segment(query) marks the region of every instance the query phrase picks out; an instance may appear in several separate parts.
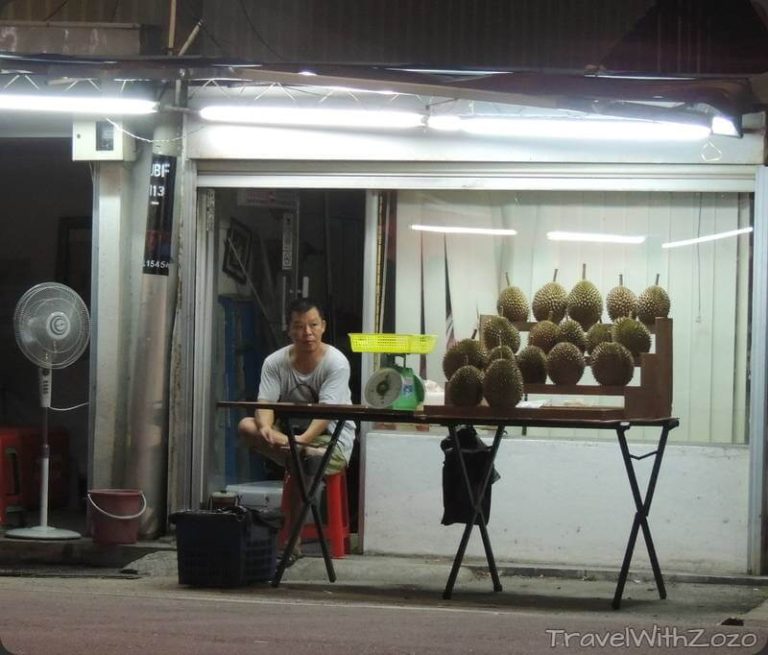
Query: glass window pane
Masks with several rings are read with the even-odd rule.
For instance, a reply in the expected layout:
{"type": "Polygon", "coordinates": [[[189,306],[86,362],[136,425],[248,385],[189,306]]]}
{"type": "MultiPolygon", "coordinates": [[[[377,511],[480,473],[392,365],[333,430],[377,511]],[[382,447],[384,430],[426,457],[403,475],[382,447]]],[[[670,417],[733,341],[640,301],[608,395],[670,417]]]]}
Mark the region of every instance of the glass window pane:
{"type": "MultiPolygon", "coordinates": [[[[738,193],[685,193],[532,191],[528,192],[484,191],[402,191],[398,193],[397,211],[395,323],[397,332],[416,333],[422,330],[439,335],[437,348],[427,356],[427,378],[442,385],[445,381],[441,366],[446,342],[446,292],[449,288],[453,325],[457,339],[471,337],[480,315],[495,314],[498,294],[509,283],[522,289],[529,300],[558,271],[557,279],[568,291],[581,279],[583,268],[603,297],[622,280],[637,296],[658,280],[670,296],[674,346],[673,415],[681,418],[681,426],[671,434],[676,441],[716,443],[742,443],[746,442],[748,325],[750,301],[751,234],[747,233],[668,248],[667,244],[752,228],[752,196],[738,193]],[[552,240],[548,235],[556,231],[641,237],[639,244],[552,240]],[[412,225],[509,229],[516,230],[515,236],[425,232],[411,229],[412,225]]],[[[622,404],[622,397],[584,396],[552,396],[552,403],[622,404]]],[[[588,368],[579,384],[596,384],[588,368]]],[[[632,428],[632,438],[642,438],[644,430],[632,428]]],[[[639,384],[639,367],[630,385],[639,384]]],[[[610,322],[605,310],[601,321],[610,322]]]]}

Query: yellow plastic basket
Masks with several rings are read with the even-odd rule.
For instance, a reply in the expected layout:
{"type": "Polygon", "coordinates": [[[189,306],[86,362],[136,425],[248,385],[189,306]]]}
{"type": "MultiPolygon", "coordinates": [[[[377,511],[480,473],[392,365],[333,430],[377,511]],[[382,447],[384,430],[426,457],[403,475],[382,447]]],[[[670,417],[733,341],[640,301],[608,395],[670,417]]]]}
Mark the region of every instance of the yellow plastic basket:
{"type": "Polygon", "coordinates": [[[435,346],[436,340],[436,335],[382,333],[349,333],[352,352],[361,352],[403,354],[409,353],[424,354],[431,352],[435,346]]]}

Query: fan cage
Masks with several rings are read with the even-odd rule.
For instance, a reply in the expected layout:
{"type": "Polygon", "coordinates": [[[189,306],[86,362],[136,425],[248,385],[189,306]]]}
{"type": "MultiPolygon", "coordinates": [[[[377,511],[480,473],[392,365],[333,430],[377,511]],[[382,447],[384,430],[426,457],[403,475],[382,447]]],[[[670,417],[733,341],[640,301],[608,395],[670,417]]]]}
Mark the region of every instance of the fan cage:
{"type": "Polygon", "coordinates": [[[71,288],[63,284],[50,282],[36,285],[28,290],[17,303],[14,314],[14,331],[17,344],[27,358],[41,368],[52,369],[63,368],[71,364],[81,356],[87,347],[90,333],[90,320],[87,307],[81,297],[71,288]],[[55,334],[57,330],[62,330],[60,337],[55,334]]]}

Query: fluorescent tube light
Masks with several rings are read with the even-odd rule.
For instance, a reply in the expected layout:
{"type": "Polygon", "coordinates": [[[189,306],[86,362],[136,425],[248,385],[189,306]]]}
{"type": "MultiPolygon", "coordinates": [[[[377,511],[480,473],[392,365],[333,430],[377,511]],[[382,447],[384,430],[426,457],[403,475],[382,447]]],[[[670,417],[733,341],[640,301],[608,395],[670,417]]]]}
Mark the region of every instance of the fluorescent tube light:
{"type": "Polygon", "coordinates": [[[412,224],[410,229],[418,231],[435,232],[439,233],[458,234],[493,235],[502,236],[513,236],[517,234],[517,231],[513,229],[495,228],[462,227],[412,224]]]}
{"type": "Polygon", "coordinates": [[[646,237],[641,235],[632,236],[597,233],[588,233],[557,231],[552,231],[547,233],[547,239],[555,241],[590,242],[595,243],[606,243],[629,244],[635,245],[641,244],[645,241],[646,237]]]}
{"type": "Polygon", "coordinates": [[[742,137],[742,131],[736,121],[720,116],[713,116],[711,124],[712,134],[736,137],[742,137]]]}
{"type": "Polygon", "coordinates": [[[463,122],[461,117],[453,115],[441,115],[437,116],[430,116],[427,120],[427,127],[440,131],[458,131],[462,129],[463,122]]]}
{"type": "Polygon", "coordinates": [[[0,94],[0,110],[33,111],[105,115],[128,115],[148,114],[157,111],[157,103],[153,101],[133,98],[111,97],[96,96],[92,97],[61,95],[57,96],[40,94],[33,95],[0,94]]]}
{"type": "Polygon", "coordinates": [[[366,110],[345,110],[335,109],[255,107],[214,105],[202,108],[199,113],[204,120],[237,123],[249,123],[269,125],[284,125],[325,127],[406,128],[418,127],[424,125],[424,115],[414,112],[366,110]]]}
{"type": "Polygon", "coordinates": [[[744,228],[718,233],[712,234],[690,239],[664,243],[662,244],[662,248],[673,248],[691,245],[699,243],[707,242],[749,233],[753,231],[753,227],[744,228]]]}
{"type": "Polygon", "coordinates": [[[548,119],[433,116],[427,119],[427,127],[438,130],[460,130],[473,135],[542,138],[629,141],[693,141],[706,139],[712,132],[708,126],[685,123],[657,122],[652,121],[589,119],[548,119]]]}

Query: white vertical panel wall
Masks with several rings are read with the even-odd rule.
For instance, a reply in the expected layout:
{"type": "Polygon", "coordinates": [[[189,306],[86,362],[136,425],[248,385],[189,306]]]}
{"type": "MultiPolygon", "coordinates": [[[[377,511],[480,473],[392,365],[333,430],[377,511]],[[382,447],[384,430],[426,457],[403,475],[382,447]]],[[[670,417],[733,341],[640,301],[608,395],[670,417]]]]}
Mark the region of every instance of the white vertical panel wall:
{"type": "MultiPolygon", "coordinates": [[[[400,191],[398,201],[396,321],[398,332],[420,332],[421,293],[425,294],[425,331],[439,335],[437,349],[428,357],[428,378],[444,384],[441,362],[445,349],[445,254],[446,249],[456,338],[471,337],[479,314],[495,314],[498,291],[506,285],[505,274],[532,299],[536,290],[552,279],[554,269],[559,269],[558,280],[568,290],[581,278],[582,263],[587,265],[587,276],[605,296],[623,273],[624,283],[637,294],[654,283],[657,273],[671,297],[674,326],[674,386],[673,413],[681,418],[681,427],[672,433],[676,441],[728,443],[744,441],[744,430],[734,430],[735,417],[744,415],[746,320],[743,278],[748,272],[749,235],[673,249],[661,249],[661,243],[730,230],[749,222],[749,205],[736,193],[685,193],[570,191],[400,191]],[[552,230],[614,233],[648,236],[642,246],[548,241],[546,234],[552,230]],[[511,227],[519,233],[513,237],[450,235],[412,231],[411,223],[458,226],[511,227]]],[[[616,398],[591,397],[588,401],[603,405],[617,402],[616,398]]],[[[594,383],[589,370],[581,381],[594,383]]],[[[645,436],[645,431],[633,429],[633,437],[645,436]]],[[[538,429],[528,434],[545,435],[549,432],[538,429]]]]}

